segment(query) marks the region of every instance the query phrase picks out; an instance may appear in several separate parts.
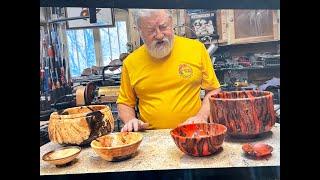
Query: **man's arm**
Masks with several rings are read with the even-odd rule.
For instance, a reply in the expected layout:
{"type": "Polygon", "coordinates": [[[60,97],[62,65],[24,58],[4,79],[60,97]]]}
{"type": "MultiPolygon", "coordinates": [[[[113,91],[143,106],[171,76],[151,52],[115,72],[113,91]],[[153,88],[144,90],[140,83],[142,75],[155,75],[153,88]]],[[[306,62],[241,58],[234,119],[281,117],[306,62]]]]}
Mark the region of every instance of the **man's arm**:
{"type": "Polygon", "coordinates": [[[210,112],[210,106],[209,97],[220,92],[222,90],[219,88],[214,90],[208,91],[206,89],[206,94],[202,102],[202,105],[199,111],[196,116],[201,117],[201,119],[206,120],[209,118],[210,112]]]}
{"type": "Polygon", "coordinates": [[[188,124],[202,122],[208,122],[208,119],[210,115],[210,106],[209,97],[220,92],[222,90],[219,88],[217,89],[216,89],[208,91],[206,89],[206,94],[204,98],[203,97],[202,105],[198,113],[194,116],[187,119],[183,124],[188,124]]]}
{"type": "Polygon", "coordinates": [[[132,119],[136,118],[135,113],[135,112],[134,108],[131,107],[124,104],[117,104],[118,114],[120,118],[125,124],[132,119]]]}
{"type": "Polygon", "coordinates": [[[124,104],[117,104],[118,114],[120,118],[124,123],[125,124],[123,128],[121,129],[122,133],[124,131],[137,131],[146,129],[148,125],[148,123],[145,123],[140,120],[136,118],[135,113],[135,109],[131,107],[124,104]]]}

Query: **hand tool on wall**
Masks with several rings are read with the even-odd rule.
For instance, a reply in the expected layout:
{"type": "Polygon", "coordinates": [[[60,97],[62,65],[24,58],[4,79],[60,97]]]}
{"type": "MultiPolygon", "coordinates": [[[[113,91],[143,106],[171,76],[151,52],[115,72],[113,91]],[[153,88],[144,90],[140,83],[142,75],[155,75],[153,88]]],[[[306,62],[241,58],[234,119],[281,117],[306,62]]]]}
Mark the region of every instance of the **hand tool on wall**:
{"type": "Polygon", "coordinates": [[[44,90],[44,68],[43,49],[44,48],[43,45],[43,41],[42,39],[44,35],[43,34],[43,29],[40,25],[40,93],[41,95],[44,90]]]}
{"type": "Polygon", "coordinates": [[[53,73],[54,69],[53,71],[54,66],[53,65],[54,51],[52,45],[51,35],[50,30],[50,26],[49,24],[47,29],[48,35],[48,47],[47,52],[49,64],[50,81],[51,83],[51,90],[57,89],[56,88],[56,87],[54,83],[53,77],[53,73]]]}
{"type": "Polygon", "coordinates": [[[50,65],[49,63],[50,68],[49,69],[50,71],[51,85],[52,83],[51,88],[52,90],[56,89],[56,88],[53,77],[54,68],[53,61],[53,57],[54,51],[53,53],[53,48],[50,44],[48,47],[48,55],[49,61],[50,65]]]}
{"type": "Polygon", "coordinates": [[[43,51],[44,57],[43,55],[44,63],[45,79],[44,89],[45,92],[50,91],[48,90],[52,88],[52,85],[50,77],[50,68],[49,70],[50,66],[48,52],[48,46],[49,36],[48,34],[44,34],[43,43],[43,51]]]}
{"type": "Polygon", "coordinates": [[[59,43],[60,54],[59,59],[60,57],[60,69],[61,75],[60,73],[61,81],[62,85],[64,86],[66,84],[65,75],[65,62],[64,57],[65,53],[64,55],[65,48],[64,46],[62,37],[63,37],[62,25],[60,25],[59,28],[59,36],[60,34],[58,41],[59,41],[58,45],[59,43]]]}
{"type": "Polygon", "coordinates": [[[54,79],[56,86],[56,88],[60,88],[59,76],[58,75],[57,68],[58,60],[57,55],[59,52],[57,49],[57,34],[55,30],[55,24],[51,24],[51,42],[53,53],[54,51],[52,59],[53,63],[53,67],[54,79]]]}

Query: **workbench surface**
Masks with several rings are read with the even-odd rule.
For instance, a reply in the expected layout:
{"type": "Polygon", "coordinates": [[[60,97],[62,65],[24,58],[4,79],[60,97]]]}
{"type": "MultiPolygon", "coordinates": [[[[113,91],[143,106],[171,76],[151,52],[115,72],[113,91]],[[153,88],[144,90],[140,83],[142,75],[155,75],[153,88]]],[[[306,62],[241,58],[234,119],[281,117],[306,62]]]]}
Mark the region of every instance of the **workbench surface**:
{"type": "Polygon", "coordinates": [[[234,139],[227,137],[222,145],[223,149],[219,152],[213,155],[204,157],[193,157],[186,155],[178,149],[170,135],[170,129],[154,130],[148,130],[142,133],[144,137],[135,156],[130,159],[118,162],[109,162],[102,159],[93,151],[90,146],[83,148],[81,153],[71,165],[63,167],[57,167],[42,160],[42,157],[45,153],[61,146],[50,142],[40,147],[40,175],[80,174],[87,173],[98,173],[113,172],[136,171],[157,170],[172,169],[184,169],[207,168],[240,167],[273,166],[280,166],[280,124],[276,123],[271,131],[256,139],[246,140],[234,139]],[[249,158],[243,154],[241,146],[247,142],[263,142],[267,143],[273,147],[272,156],[261,160],[254,160],[249,158]]]}

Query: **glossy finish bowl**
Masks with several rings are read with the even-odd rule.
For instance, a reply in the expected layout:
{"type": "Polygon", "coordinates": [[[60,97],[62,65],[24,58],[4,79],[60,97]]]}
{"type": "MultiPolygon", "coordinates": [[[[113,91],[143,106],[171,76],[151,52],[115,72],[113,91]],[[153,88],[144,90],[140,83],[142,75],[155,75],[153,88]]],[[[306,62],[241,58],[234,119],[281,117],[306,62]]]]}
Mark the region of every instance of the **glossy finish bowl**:
{"type": "Polygon", "coordinates": [[[247,154],[254,157],[258,157],[256,158],[267,156],[271,154],[273,150],[273,147],[267,144],[263,143],[259,143],[253,144],[247,143],[242,146],[242,150],[247,154]]]}
{"type": "Polygon", "coordinates": [[[207,156],[212,154],[218,151],[222,145],[227,131],[227,129],[224,125],[213,123],[198,123],[196,124],[189,124],[178,127],[170,131],[170,133],[175,143],[180,150],[185,153],[192,156],[207,156]]]}
{"type": "Polygon", "coordinates": [[[212,122],[221,124],[225,125],[228,129],[228,134],[233,136],[244,137],[253,137],[260,134],[267,132],[274,126],[276,120],[274,108],[273,103],[273,93],[266,91],[233,91],[229,92],[222,92],[212,96],[209,99],[210,103],[211,119],[212,122]]]}

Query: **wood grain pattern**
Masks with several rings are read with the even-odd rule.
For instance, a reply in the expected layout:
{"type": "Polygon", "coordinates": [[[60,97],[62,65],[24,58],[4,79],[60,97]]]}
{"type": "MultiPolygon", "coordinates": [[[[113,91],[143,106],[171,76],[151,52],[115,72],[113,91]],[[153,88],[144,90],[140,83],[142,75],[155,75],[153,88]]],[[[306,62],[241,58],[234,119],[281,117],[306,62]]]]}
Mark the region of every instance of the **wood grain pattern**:
{"type": "Polygon", "coordinates": [[[112,115],[111,109],[107,106],[103,105],[93,105],[89,106],[82,106],[78,107],[70,108],[57,112],[51,113],[48,127],[49,139],[53,142],[57,143],[62,144],[83,145],[88,144],[94,139],[100,136],[108,134],[114,130],[114,119],[112,115]]]}
{"type": "Polygon", "coordinates": [[[91,142],[91,146],[94,151],[98,155],[103,159],[109,161],[118,161],[125,160],[132,157],[137,150],[139,146],[143,139],[143,137],[141,133],[135,132],[127,132],[125,136],[123,136],[124,139],[128,141],[128,142],[122,145],[117,146],[113,146],[107,147],[109,146],[104,146],[100,143],[105,139],[109,140],[110,138],[114,141],[115,141],[117,136],[122,136],[122,133],[116,132],[118,133],[114,133],[102,136],[91,142]]]}
{"type": "Polygon", "coordinates": [[[181,151],[189,155],[196,156],[207,156],[213,154],[218,151],[222,144],[224,140],[227,129],[224,125],[213,123],[199,123],[197,124],[190,124],[181,126],[173,129],[170,133],[175,143],[181,151]]]}
{"type": "Polygon", "coordinates": [[[253,136],[258,135],[262,133],[267,132],[272,128],[275,123],[275,113],[273,105],[273,95],[271,92],[263,91],[234,91],[232,92],[222,92],[215,95],[209,98],[210,104],[211,117],[213,122],[218,123],[225,125],[228,129],[228,134],[235,136],[253,136]]]}

